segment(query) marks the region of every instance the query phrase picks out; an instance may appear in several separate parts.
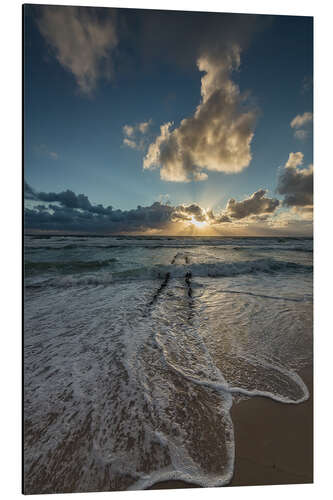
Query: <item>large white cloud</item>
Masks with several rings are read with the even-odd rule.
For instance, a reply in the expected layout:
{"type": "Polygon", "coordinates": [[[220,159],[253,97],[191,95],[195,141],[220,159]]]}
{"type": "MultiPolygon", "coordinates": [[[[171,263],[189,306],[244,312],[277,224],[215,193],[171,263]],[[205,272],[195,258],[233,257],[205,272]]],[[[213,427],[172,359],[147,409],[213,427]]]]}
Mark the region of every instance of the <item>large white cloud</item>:
{"type": "Polygon", "coordinates": [[[185,182],[192,180],[206,180],[208,171],[214,171],[228,173],[238,173],[248,166],[252,158],[250,146],[254,133],[256,110],[246,108],[246,100],[230,77],[232,71],[239,68],[240,60],[240,48],[235,44],[220,58],[212,57],[208,54],[200,56],[197,62],[198,69],[206,74],[201,78],[201,102],[198,106],[193,116],[182,120],[178,128],[172,129],[172,123],[168,122],[161,126],[160,134],[149,147],[143,163],[144,169],[160,168],[161,178],[166,181],[185,182]]]}
{"type": "Polygon", "coordinates": [[[94,89],[98,80],[102,76],[110,76],[112,67],[110,57],[111,52],[117,44],[117,39],[114,16],[110,11],[102,17],[97,14],[95,9],[65,6],[40,6],[41,14],[37,22],[40,31],[55,52],[56,58],[62,66],[73,74],[81,91],[86,94],[90,94],[94,89]]]}

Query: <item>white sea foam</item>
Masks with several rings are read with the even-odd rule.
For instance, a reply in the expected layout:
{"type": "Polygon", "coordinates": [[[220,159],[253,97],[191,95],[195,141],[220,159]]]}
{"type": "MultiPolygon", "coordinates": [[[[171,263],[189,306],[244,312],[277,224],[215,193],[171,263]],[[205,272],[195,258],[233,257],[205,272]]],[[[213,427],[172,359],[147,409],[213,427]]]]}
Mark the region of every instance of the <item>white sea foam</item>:
{"type": "Polygon", "coordinates": [[[233,475],[235,447],[230,410],[234,397],[240,394],[251,396],[259,395],[283,402],[298,404],[308,398],[308,390],[297,373],[297,368],[311,361],[312,308],[311,303],[311,261],[287,261],[278,253],[272,258],[250,260],[250,253],[233,261],[223,262],[213,249],[203,246],[200,251],[168,249],[154,256],[144,249],[133,249],[124,257],[108,255],[104,257],[121,259],[116,262],[123,270],[85,270],[78,273],[52,274],[42,271],[26,280],[36,286],[26,289],[25,314],[25,486],[30,493],[146,488],[161,480],[179,479],[205,486],[220,486],[228,483],[233,475]],[[150,265],[141,269],[139,265],[150,261],[150,265]]]}

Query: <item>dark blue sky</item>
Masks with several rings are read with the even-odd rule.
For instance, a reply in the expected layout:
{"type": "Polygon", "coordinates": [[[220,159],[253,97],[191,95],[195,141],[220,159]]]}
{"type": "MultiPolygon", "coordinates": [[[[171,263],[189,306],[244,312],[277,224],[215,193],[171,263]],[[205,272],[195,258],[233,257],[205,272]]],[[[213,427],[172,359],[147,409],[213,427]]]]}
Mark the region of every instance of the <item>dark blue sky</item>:
{"type": "MultiPolygon", "coordinates": [[[[312,18],[280,16],[248,16],[216,14],[192,14],[118,9],[85,9],[81,13],[64,6],[59,18],[52,12],[45,15],[45,7],[25,6],[25,85],[25,179],[36,192],[60,192],[68,189],[86,195],[92,204],[112,205],[116,209],[127,210],[168,198],[172,205],[195,203],[216,210],[224,209],[229,199],[244,200],[259,189],[268,189],[267,196],[276,197],[282,202],[284,193],[277,192],[278,180],[291,152],[303,152],[303,167],[312,163],[312,120],[301,120],[297,126],[290,125],[294,118],[312,112],[313,43],[312,18]],[[255,112],[256,117],[249,125],[253,134],[247,150],[253,158],[235,172],[227,167],[211,167],[199,152],[200,172],[207,174],[206,180],[195,180],[196,164],[189,167],[187,182],[175,182],[163,176],[163,166],[153,165],[143,171],[143,161],[149,145],[156,141],[162,124],[173,122],[172,129],[179,129],[181,120],[192,117],[201,101],[201,78],[206,74],[199,70],[196,62],[202,54],[220,70],[229,48],[236,44],[241,48],[239,67],[223,73],[226,82],[232,81],[247,98],[238,102],[241,110],[255,112]],[[70,45],[75,33],[68,38],[64,21],[67,17],[83,25],[92,26],[82,46],[70,45]],[[115,34],[113,39],[106,34],[105,19],[109,18],[115,34]],[[131,136],[123,133],[125,124],[134,128],[131,136]],[[139,131],[138,124],[149,122],[144,134],[139,131]],[[123,141],[125,137],[135,143],[136,148],[126,146],[123,141]],[[104,38],[99,46],[90,47],[99,36],[104,38]]],[[[176,172],[176,162],[167,157],[168,165],[176,172]]],[[[189,142],[182,137],[182,148],[189,142]]]]}

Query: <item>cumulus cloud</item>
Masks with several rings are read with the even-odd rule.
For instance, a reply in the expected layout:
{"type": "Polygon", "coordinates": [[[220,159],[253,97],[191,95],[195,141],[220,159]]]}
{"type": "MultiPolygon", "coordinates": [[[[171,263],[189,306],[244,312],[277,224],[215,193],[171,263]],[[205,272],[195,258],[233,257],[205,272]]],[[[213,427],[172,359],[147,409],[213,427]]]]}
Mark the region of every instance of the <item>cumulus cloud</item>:
{"type": "Polygon", "coordinates": [[[93,213],[89,211],[82,211],[75,209],[62,206],[49,205],[46,210],[44,206],[39,206],[32,209],[27,208],[25,211],[25,225],[26,229],[74,231],[91,232],[96,233],[100,232],[109,233],[134,232],[143,231],[150,229],[163,229],[170,221],[170,207],[157,202],[148,207],[138,207],[135,209],[126,211],[118,210],[110,210],[107,214],[103,213],[93,213]]]}
{"type": "Polygon", "coordinates": [[[36,192],[25,182],[25,198],[29,200],[47,202],[47,205],[38,205],[33,208],[26,207],[25,212],[25,229],[74,231],[91,232],[104,232],[109,233],[145,231],[149,229],[162,229],[171,222],[174,208],[167,204],[156,202],[147,207],[138,206],[135,210],[116,210],[111,206],[93,205],[85,194],[76,195],[72,190],[67,190],[60,193],[54,193],[36,192]]]}
{"type": "Polygon", "coordinates": [[[152,122],[151,118],[150,120],[133,125],[123,125],[123,132],[124,136],[123,143],[124,145],[132,149],[136,149],[140,150],[144,149],[145,145],[145,138],[142,136],[147,133],[150,126],[152,122]]]}
{"type": "Polygon", "coordinates": [[[291,128],[295,129],[294,136],[299,139],[304,140],[309,134],[309,130],[305,130],[301,127],[305,127],[307,126],[312,122],[313,118],[313,114],[314,113],[306,112],[301,115],[296,115],[296,117],[292,120],[290,124],[291,128]]]}
{"type": "Polygon", "coordinates": [[[304,156],[300,151],[296,153],[290,153],[288,160],[286,163],[284,168],[279,177],[277,191],[279,194],[284,195],[283,204],[290,207],[306,209],[311,209],[313,205],[313,165],[311,164],[307,167],[302,167],[304,156]]]}
{"type": "Polygon", "coordinates": [[[227,214],[223,213],[218,215],[219,216],[214,216],[214,215],[211,211],[211,215],[210,219],[217,224],[221,224],[230,223],[232,222],[232,220],[227,214]]]}
{"type": "Polygon", "coordinates": [[[196,221],[203,221],[210,218],[204,209],[197,204],[172,206],[169,201],[165,202],[158,201],[147,207],[138,206],[135,210],[116,210],[111,206],[93,205],[85,194],[77,194],[70,190],[66,190],[59,193],[51,192],[38,192],[25,182],[25,199],[47,203],[47,205],[39,204],[32,208],[27,207],[25,211],[25,224],[27,229],[62,230],[101,232],[126,232],[154,230],[161,230],[173,223],[190,221],[194,215],[196,221]]]}
{"type": "Polygon", "coordinates": [[[296,115],[296,117],[291,121],[290,126],[293,128],[300,128],[302,127],[313,120],[313,114],[309,112],[306,112],[302,114],[304,115],[296,115]]]}
{"type": "MultiPolygon", "coordinates": [[[[173,205],[168,201],[156,201],[152,205],[128,210],[115,209],[111,206],[96,205],[90,202],[89,198],[83,194],[76,194],[68,189],[59,193],[49,192],[38,192],[25,182],[24,196],[28,202],[25,211],[25,226],[27,230],[70,231],[101,233],[128,233],[159,232],[169,234],[193,234],[193,230],[197,228],[213,234],[250,234],[257,235],[272,234],[288,227],[288,231],[300,234],[311,229],[312,207],[306,199],[306,205],[293,205],[287,210],[278,210],[280,205],[279,200],[267,197],[267,191],[263,189],[258,190],[250,196],[240,201],[229,199],[224,209],[215,212],[196,203],[173,205]],[[31,201],[35,203],[31,208],[31,201]]],[[[300,158],[295,152],[289,159],[289,166],[284,168],[289,174],[289,170],[299,172],[300,158]]],[[[302,174],[306,176],[307,169],[302,174]]],[[[285,204],[289,205],[289,198],[285,204]]],[[[289,188],[288,195],[292,194],[289,188]]]]}
{"type": "Polygon", "coordinates": [[[227,224],[238,221],[241,219],[247,219],[246,222],[263,221],[268,219],[276,210],[280,204],[279,200],[274,198],[269,198],[265,196],[268,191],[260,189],[248,198],[238,202],[233,199],[229,199],[225,209],[219,212],[214,214],[213,210],[207,210],[196,203],[179,205],[175,207],[172,216],[172,221],[190,221],[194,219],[198,222],[204,222],[213,226],[223,224],[227,224]]]}
{"type": "MultiPolygon", "coordinates": [[[[94,214],[109,214],[112,210],[112,206],[104,207],[101,205],[92,205],[89,200],[87,196],[83,194],[76,195],[73,191],[68,189],[68,190],[59,193],[51,192],[48,193],[44,192],[34,192],[35,199],[46,202],[56,202],[60,203],[64,207],[70,209],[79,209],[94,214]]],[[[28,186],[31,191],[33,189],[29,186],[28,186]]]]}
{"type": "Polygon", "coordinates": [[[226,209],[226,215],[234,219],[242,219],[254,215],[266,214],[273,213],[279,206],[279,200],[274,198],[269,198],[264,195],[268,192],[263,189],[259,189],[248,198],[238,202],[234,199],[230,199],[227,204],[226,209]]]}
{"type": "Polygon", "coordinates": [[[40,32],[52,48],[59,63],[67,70],[73,74],[81,92],[88,95],[95,89],[98,79],[102,76],[110,77],[111,71],[111,61],[110,56],[117,43],[114,13],[109,10],[98,13],[94,8],[88,8],[65,6],[39,6],[40,16],[37,21],[40,32]]]}
{"type": "Polygon", "coordinates": [[[295,168],[299,166],[303,163],[304,156],[302,152],[300,152],[292,153],[294,152],[290,153],[287,161],[285,165],[286,168],[293,167],[291,168],[295,168]]]}
{"type": "Polygon", "coordinates": [[[194,234],[200,222],[199,230],[203,230],[205,234],[256,235],[289,233],[300,234],[311,231],[311,214],[307,209],[301,213],[296,211],[297,207],[276,213],[277,200],[266,198],[266,190],[259,190],[247,199],[239,202],[229,200],[225,209],[215,213],[210,209],[205,208],[197,203],[173,205],[169,202],[156,201],[149,206],[140,206],[131,210],[123,210],[115,209],[111,206],[95,205],[83,194],[76,195],[72,190],[66,190],[59,193],[49,192],[38,192],[25,182],[24,196],[28,201],[25,210],[25,230],[101,233],[117,234],[121,233],[194,234]]]}
{"type": "Polygon", "coordinates": [[[198,222],[204,222],[209,225],[214,226],[222,224],[236,223],[241,220],[247,219],[241,222],[247,223],[258,221],[262,222],[266,220],[276,211],[280,204],[279,200],[274,198],[269,198],[265,196],[268,191],[260,189],[247,198],[239,202],[234,199],[229,199],[225,209],[215,214],[212,209],[208,210],[195,203],[187,205],[179,205],[175,207],[172,216],[173,221],[190,221],[194,219],[198,222]]]}
{"type": "Polygon", "coordinates": [[[150,230],[163,230],[168,228],[172,225],[182,223],[181,228],[190,227],[192,223],[205,223],[205,227],[216,227],[236,221],[254,214],[258,215],[273,212],[276,201],[265,197],[265,191],[261,190],[253,195],[249,199],[242,202],[229,201],[225,210],[214,214],[213,210],[204,208],[197,203],[183,204],[172,206],[169,200],[165,202],[158,201],[147,207],[140,206],[132,210],[117,210],[111,206],[93,205],[85,194],[77,194],[68,189],[59,193],[51,192],[38,192],[25,182],[25,199],[40,203],[33,207],[27,206],[25,212],[25,224],[27,229],[34,229],[101,232],[140,232],[150,230]],[[241,205],[247,208],[240,209],[241,205]]]}
{"type": "Polygon", "coordinates": [[[169,122],[162,125],[160,129],[160,134],[149,147],[143,163],[144,169],[160,168],[160,175],[163,180],[178,182],[198,181],[207,179],[207,174],[204,170],[228,173],[236,173],[241,171],[249,165],[252,157],[250,147],[253,136],[256,117],[256,110],[245,108],[246,100],[235,83],[230,78],[231,72],[239,68],[240,60],[240,48],[234,44],[221,58],[215,58],[208,54],[201,56],[197,62],[198,69],[206,74],[201,78],[201,101],[193,116],[182,120],[178,128],[172,129],[173,124],[169,122]]]}
{"type": "Polygon", "coordinates": [[[199,222],[203,222],[208,220],[207,215],[205,210],[197,204],[194,203],[189,205],[180,205],[175,208],[172,217],[173,221],[191,221],[193,217],[199,222]]]}

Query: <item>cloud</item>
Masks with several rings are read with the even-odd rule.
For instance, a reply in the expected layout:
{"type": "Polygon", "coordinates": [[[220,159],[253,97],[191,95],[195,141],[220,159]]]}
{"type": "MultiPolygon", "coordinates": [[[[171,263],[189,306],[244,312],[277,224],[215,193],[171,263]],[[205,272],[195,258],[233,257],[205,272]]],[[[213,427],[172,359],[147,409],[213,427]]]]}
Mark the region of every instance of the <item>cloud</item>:
{"type": "Polygon", "coordinates": [[[296,117],[291,121],[290,126],[293,128],[300,128],[302,127],[313,120],[313,113],[307,112],[306,112],[302,114],[304,115],[296,115],[296,117]]]}
{"type": "Polygon", "coordinates": [[[300,129],[295,131],[294,135],[297,139],[304,140],[308,137],[309,134],[308,131],[302,130],[304,129],[300,129]]]}
{"type": "Polygon", "coordinates": [[[138,148],[138,144],[133,140],[126,138],[123,139],[123,144],[131,148],[132,149],[141,149],[139,148],[138,148]]]}
{"type": "Polygon", "coordinates": [[[313,166],[311,163],[307,168],[302,167],[304,155],[300,152],[295,153],[290,153],[288,160],[285,165],[285,167],[279,177],[278,181],[277,192],[283,196],[284,194],[283,205],[296,208],[310,209],[313,205],[313,166]]]}
{"type": "Polygon", "coordinates": [[[150,120],[133,125],[123,125],[123,133],[125,136],[123,140],[124,145],[133,149],[143,150],[145,146],[145,140],[142,136],[146,134],[152,122],[152,118],[150,120]]]}
{"type": "Polygon", "coordinates": [[[278,208],[280,203],[278,199],[265,197],[267,191],[263,189],[259,189],[248,198],[238,202],[234,199],[230,199],[227,204],[226,209],[226,215],[231,218],[236,219],[242,219],[253,215],[266,214],[272,213],[278,208]]]}
{"type": "Polygon", "coordinates": [[[74,75],[80,90],[83,94],[90,94],[95,89],[97,82],[102,76],[110,77],[111,71],[111,54],[117,43],[114,13],[109,10],[104,10],[98,13],[94,8],[88,8],[65,6],[39,6],[40,16],[37,20],[38,28],[45,39],[52,48],[59,63],[74,75]]]}
{"type": "Polygon", "coordinates": [[[182,120],[179,126],[167,121],[161,125],[160,134],[150,145],[143,161],[144,169],[160,168],[160,175],[163,180],[176,182],[203,181],[207,179],[209,171],[232,173],[240,172],[249,165],[251,158],[250,147],[255,125],[256,111],[252,105],[249,109],[249,99],[242,95],[238,87],[231,79],[231,71],[239,69],[241,51],[246,49],[254,32],[266,28],[272,21],[270,17],[232,14],[165,12],[146,13],[141,19],[142,25],[141,50],[143,51],[143,60],[159,58],[161,53],[168,59],[182,67],[191,67],[195,63],[200,71],[205,73],[201,80],[201,102],[192,115],[182,120]]]}
{"type": "Polygon", "coordinates": [[[201,102],[198,106],[193,116],[182,120],[178,128],[171,129],[174,125],[170,122],[163,124],[160,128],[160,134],[149,147],[143,162],[144,169],[160,168],[160,175],[163,180],[177,182],[201,181],[206,180],[208,175],[204,170],[228,173],[235,173],[240,172],[249,165],[252,157],[250,147],[254,132],[256,113],[255,109],[246,109],[246,97],[241,94],[238,87],[230,78],[231,72],[239,68],[240,60],[240,48],[234,44],[223,57],[215,58],[210,55],[202,55],[197,61],[197,68],[206,74],[201,79],[201,102]]]}
{"type": "Polygon", "coordinates": [[[123,128],[123,133],[128,137],[132,137],[134,134],[134,127],[129,125],[124,125],[123,128]]]}
{"type": "Polygon", "coordinates": [[[101,205],[92,205],[86,195],[82,194],[77,195],[72,191],[68,189],[68,190],[58,193],[51,192],[47,193],[43,192],[35,193],[35,199],[46,202],[58,202],[64,207],[70,209],[80,209],[87,212],[95,214],[109,214],[112,210],[112,206],[107,207],[105,208],[101,205]]]}
{"type": "Polygon", "coordinates": [[[313,113],[307,112],[306,112],[302,114],[304,115],[296,115],[296,117],[292,120],[290,124],[291,128],[296,129],[294,133],[294,135],[297,139],[304,140],[309,134],[309,130],[305,130],[301,127],[308,126],[313,120],[313,113]]]}
{"type": "Polygon", "coordinates": [[[29,229],[77,231],[90,232],[127,232],[144,231],[148,229],[161,229],[171,222],[174,207],[157,201],[147,208],[139,206],[135,209],[129,210],[116,210],[111,206],[93,205],[85,194],[76,195],[71,189],[59,193],[49,192],[37,192],[25,182],[25,199],[44,202],[49,205],[41,205],[25,209],[25,227],[29,229]]]}
{"type": "Polygon", "coordinates": [[[228,223],[232,222],[232,219],[227,215],[222,213],[216,217],[213,216],[213,213],[211,219],[214,220],[215,220],[216,224],[221,224],[228,223]]]}
{"type": "Polygon", "coordinates": [[[32,209],[27,208],[25,211],[25,225],[26,229],[74,231],[90,232],[95,233],[103,232],[106,233],[139,232],[154,229],[164,229],[170,222],[170,214],[173,209],[167,205],[156,202],[148,207],[138,207],[135,209],[126,211],[118,210],[110,210],[106,213],[93,211],[83,211],[63,206],[49,205],[46,210],[44,206],[39,206],[32,209]]]}
{"type": "Polygon", "coordinates": [[[141,133],[144,134],[146,133],[150,125],[152,120],[148,120],[150,121],[143,122],[138,124],[138,128],[141,133]]]}
{"type": "Polygon", "coordinates": [[[175,208],[172,217],[173,221],[190,221],[194,217],[196,221],[201,222],[206,221],[207,219],[206,211],[196,203],[188,205],[180,205],[175,208]]]}
{"type": "Polygon", "coordinates": [[[229,199],[225,209],[219,212],[214,214],[213,210],[208,210],[195,203],[188,205],[179,205],[175,207],[172,215],[173,221],[191,221],[193,216],[197,222],[204,222],[213,226],[223,224],[235,223],[242,219],[247,219],[243,222],[247,224],[250,222],[267,220],[276,210],[280,204],[279,200],[274,198],[269,198],[265,196],[267,190],[260,189],[248,198],[238,202],[233,199],[229,199]]]}
{"type": "Polygon", "coordinates": [[[28,201],[25,211],[25,230],[78,232],[118,234],[123,233],[192,234],[196,234],[198,222],[204,224],[198,227],[205,234],[258,235],[281,233],[281,229],[286,232],[301,234],[306,231],[311,231],[311,212],[299,213],[295,208],[276,214],[275,210],[278,208],[278,200],[268,198],[264,189],[259,190],[248,198],[239,202],[229,200],[225,209],[215,213],[211,210],[201,206],[197,203],[173,205],[169,202],[157,201],[146,207],[139,206],[131,210],[123,210],[115,209],[111,206],[93,205],[85,194],[76,195],[72,190],[66,190],[59,193],[49,192],[38,192],[25,183],[25,197],[28,201]],[[30,199],[35,202],[32,208],[30,199]]]}
{"type": "Polygon", "coordinates": [[[218,213],[214,214],[213,210],[207,210],[196,203],[179,205],[175,207],[172,216],[173,221],[191,221],[194,217],[197,222],[205,222],[210,225],[216,225],[234,222],[242,219],[251,218],[252,221],[262,221],[267,219],[279,207],[280,203],[278,199],[265,197],[267,190],[260,189],[245,200],[238,202],[233,199],[229,199],[225,209],[218,213]]]}
{"type": "Polygon", "coordinates": [[[304,156],[303,153],[299,152],[293,153],[294,152],[290,153],[287,161],[285,165],[286,168],[293,167],[291,168],[295,168],[299,166],[303,163],[304,156]]]}

